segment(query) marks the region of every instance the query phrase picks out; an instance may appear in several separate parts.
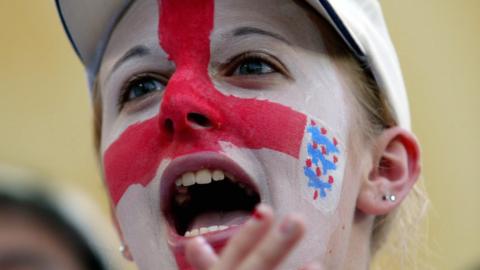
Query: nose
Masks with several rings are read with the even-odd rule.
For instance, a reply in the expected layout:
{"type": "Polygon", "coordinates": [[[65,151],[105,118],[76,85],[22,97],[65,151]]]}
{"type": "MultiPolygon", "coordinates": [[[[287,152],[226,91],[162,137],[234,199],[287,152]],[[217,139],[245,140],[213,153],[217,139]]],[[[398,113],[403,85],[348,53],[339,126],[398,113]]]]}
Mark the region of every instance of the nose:
{"type": "Polygon", "coordinates": [[[195,97],[190,92],[190,95],[175,95],[165,96],[160,107],[160,113],[159,124],[161,129],[168,134],[172,136],[177,133],[214,129],[220,125],[220,119],[218,111],[206,100],[202,100],[201,98],[195,97]]]}

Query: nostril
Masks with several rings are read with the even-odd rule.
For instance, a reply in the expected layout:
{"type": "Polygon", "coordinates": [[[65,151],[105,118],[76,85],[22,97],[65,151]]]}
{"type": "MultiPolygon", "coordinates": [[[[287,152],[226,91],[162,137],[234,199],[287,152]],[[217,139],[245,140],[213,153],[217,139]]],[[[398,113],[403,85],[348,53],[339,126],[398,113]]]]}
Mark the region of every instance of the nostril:
{"type": "Polygon", "coordinates": [[[202,128],[208,128],[212,127],[212,123],[211,123],[210,119],[202,114],[198,113],[188,113],[187,116],[187,120],[193,127],[202,128]]]}
{"type": "Polygon", "coordinates": [[[165,130],[166,128],[167,133],[172,134],[173,134],[174,130],[174,124],[172,120],[168,118],[168,119],[165,120],[164,124],[165,130]]]}

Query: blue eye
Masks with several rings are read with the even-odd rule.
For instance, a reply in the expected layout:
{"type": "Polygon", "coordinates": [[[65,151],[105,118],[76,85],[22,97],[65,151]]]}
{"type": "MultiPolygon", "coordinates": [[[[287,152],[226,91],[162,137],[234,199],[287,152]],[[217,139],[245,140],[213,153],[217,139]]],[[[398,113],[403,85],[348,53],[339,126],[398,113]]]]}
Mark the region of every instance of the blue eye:
{"type": "Polygon", "coordinates": [[[255,75],[261,75],[268,74],[276,72],[276,71],[272,66],[261,59],[256,58],[252,58],[250,59],[246,59],[239,64],[235,69],[232,74],[234,76],[255,75]]]}
{"type": "Polygon", "coordinates": [[[130,82],[127,86],[124,97],[124,103],[141,97],[156,91],[164,91],[165,86],[162,82],[152,77],[147,76],[145,77],[141,77],[130,82]]]}

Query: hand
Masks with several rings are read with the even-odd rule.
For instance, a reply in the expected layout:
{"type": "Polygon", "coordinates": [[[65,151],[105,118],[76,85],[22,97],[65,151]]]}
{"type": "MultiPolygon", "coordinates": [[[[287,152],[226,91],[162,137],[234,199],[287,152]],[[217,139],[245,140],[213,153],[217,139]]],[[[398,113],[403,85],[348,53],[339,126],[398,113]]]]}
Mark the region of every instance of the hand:
{"type": "MultiPolygon", "coordinates": [[[[255,269],[270,270],[274,269],[284,261],[302,237],[303,237],[305,230],[303,219],[296,215],[287,215],[279,224],[275,224],[274,219],[273,212],[270,207],[260,204],[256,209],[252,217],[243,226],[240,230],[229,242],[222,252],[220,256],[216,255],[212,248],[203,237],[197,237],[189,241],[187,245],[186,252],[187,259],[194,268],[200,270],[248,270],[255,269]]],[[[310,270],[320,270],[319,266],[312,264],[301,269],[310,270]]]]}

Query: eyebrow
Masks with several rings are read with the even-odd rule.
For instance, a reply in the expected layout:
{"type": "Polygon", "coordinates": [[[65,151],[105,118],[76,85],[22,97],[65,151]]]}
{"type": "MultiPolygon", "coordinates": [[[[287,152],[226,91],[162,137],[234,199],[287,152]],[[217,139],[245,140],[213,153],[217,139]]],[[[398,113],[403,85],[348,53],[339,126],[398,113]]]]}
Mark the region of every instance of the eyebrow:
{"type": "Polygon", "coordinates": [[[235,37],[249,35],[261,35],[268,36],[281,41],[289,45],[291,45],[291,44],[287,39],[280,35],[276,33],[270,32],[259,28],[253,27],[242,27],[235,29],[233,32],[233,36],[235,37]]]}
{"type": "MultiPolygon", "coordinates": [[[[241,27],[234,30],[232,34],[235,37],[250,35],[261,35],[268,36],[283,42],[289,45],[292,45],[287,39],[280,35],[276,33],[270,32],[259,28],[253,27],[241,27]]],[[[143,56],[151,54],[150,49],[144,45],[136,45],[127,51],[113,66],[109,76],[114,73],[116,69],[117,69],[124,63],[129,60],[133,58],[143,57],[143,56]]]]}
{"type": "Polygon", "coordinates": [[[144,45],[137,45],[128,50],[113,66],[112,70],[110,74],[111,74],[120,66],[125,62],[133,58],[136,58],[151,54],[150,49],[144,45]]]}

